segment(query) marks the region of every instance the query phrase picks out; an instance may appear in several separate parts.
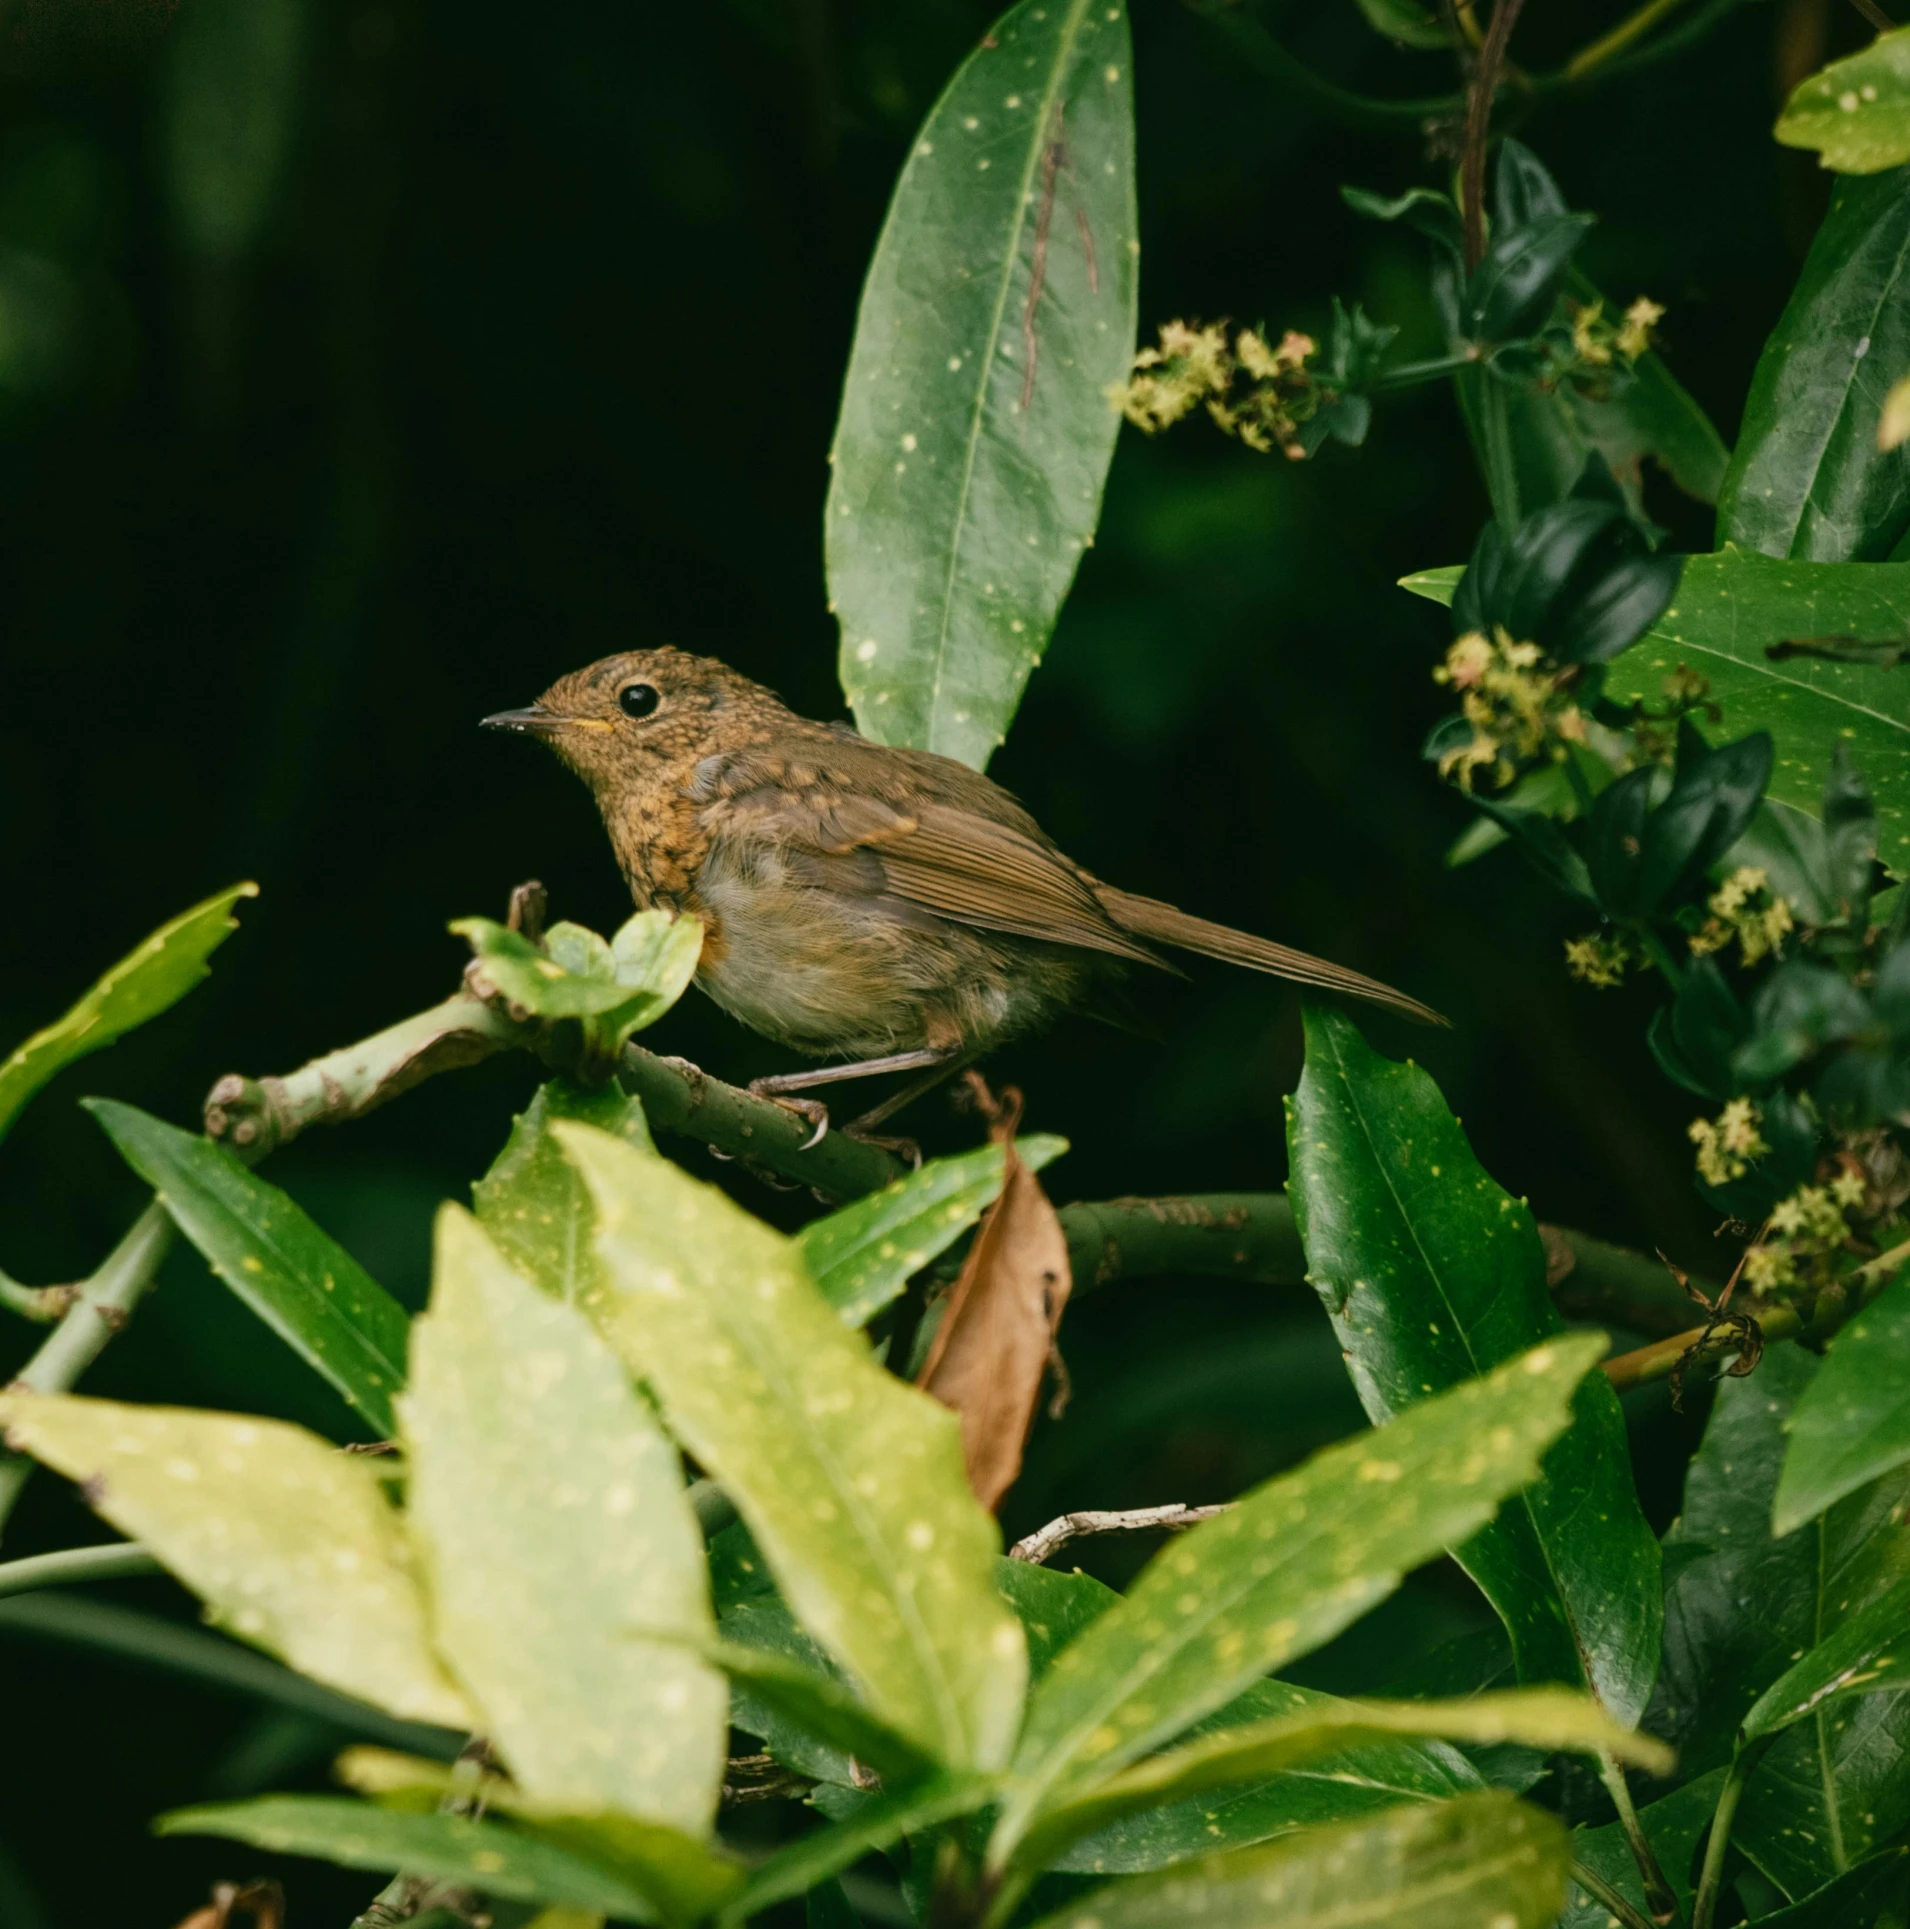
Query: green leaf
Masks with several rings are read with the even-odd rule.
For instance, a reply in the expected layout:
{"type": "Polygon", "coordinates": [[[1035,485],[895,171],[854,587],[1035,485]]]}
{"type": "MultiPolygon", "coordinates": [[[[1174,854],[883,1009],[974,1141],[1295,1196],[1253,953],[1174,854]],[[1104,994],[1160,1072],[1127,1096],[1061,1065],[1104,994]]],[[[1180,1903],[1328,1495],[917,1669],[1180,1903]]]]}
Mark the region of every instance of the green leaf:
{"type": "MultiPolygon", "coordinates": [[[[1693,1892],[1692,1873],[1696,1848],[1711,1824],[1726,1771],[1717,1768],[1641,1809],[1638,1818],[1681,1907],[1689,1914],[1693,1892]]],[[[1577,1827],[1571,1837],[1572,1858],[1620,1892],[1649,1919],[1651,1911],[1623,1823],[1615,1821],[1599,1828],[1577,1827]]],[[[1577,1889],[1561,1921],[1559,1929],[1611,1929],[1612,1917],[1605,1905],[1577,1889]]]]}
{"type": "MultiPolygon", "coordinates": [[[[901,1293],[910,1277],[941,1254],[974,1223],[1000,1192],[1003,1163],[1002,1148],[993,1144],[932,1161],[914,1173],[809,1224],[796,1235],[797,1246],[815,1284],[848,1326],[860,1327],[901,1293]]],[[[1017,1139],[1016,1150],[1023,1164],[1037,1172],[1067,1149],[1067,1141],[1048,1134],[1017,1139]]]]}
{"type": "MultiPolygon", "coordinates": [[[[1787,1418],[1816,1368],[1809,1354],[1787,1343],[1768,1348],[1755,1376],[1720,1381],[1702,1444],[1688,1471],[1682,1515],[1666,1538],[1669,1568],[1663,1668],[1647,1727],[1676,1744],[1686,1773],[1696,1773],[1730,1760],[1740,1722],[1760,1695],[1800,1658],[1910,1575],[1910,1475],[1901,1470],[1872,1484],[1780,1541],[1771,1534],[1770,1513],[1787,1418]]],[[[1772,1742],[1749,1777],[1731,1839],[1792,1896],[1805,1895],[1910,1825],[1910,1696],[1872,1695],[1814,1712],[1772,1742]]]]}
{"type": "Polygon", "coordinates": [[[257,896],[257,885],[245,882],[215,895],[163,925],[101,977],[63,1017],[26,1040],[0,1064],[0,1140],[31,1097],[67,1065],[107,1045],[168,1009],[209,974],[208,957],[238,925],[231,912],[238,899],[257,896]]]}
{"type": "Polygon", "coordinates": [[[1717,543],[1813,562],[1882,561],[1910,527],[1910,451],[1878,451],[1877,432],[1885,391],[1910,365],[1910,168],[1868,178],[1840,180],[1786,307],[1760,358],[1719,502],[1717,543]]]}
{"type": "Polygon", "coordinates": [[[1774,660],[1766,653],[1773,644],[1825,636],[1910,637],[1910,564],[1783,562],[1731,548],[1719,554],[1688,559],[1674,603],[1638,643],[1608,666],[1606,691],[1617,701],[1663,702],[1665,678],[1682,664],[1706,679],[1722,711],[1722,733],[1734,738],[1768,728],[1778,748],[1768,796],[1817,816],[1836,749],[1841,744],[1875,795],[1879,819],[1879,855],[1896,872],[1910,865],[1910,678],[1892,670],[1794,655],[1774,660]]]}
{"type": "MultiPolygon", "coordinates": [[[[1306,1827],[1346,1820],[1403,1802],[1441,1800],[1481,1788],[1481,1778],[1458,1752],[1442,1745],[1398,1739],[1352,1744],[1225,1791],[1150,1807],[1105,1825],[1050,1860],[1051,1868],[1094,1874],[1146,1872],[1224,1848],[1242,1847],[1306,1827]]],[[[1188,1732],[1188,1742],[1238,1731],[1251,1723],[1301,1719],[1311,1710],[1339,1708],[1333,1698],[1280,1681],[1254,1681],[1241,1695],[1188,1732]]]]}
{"type": "Polygon", "coordinates": [[[996,1563],[996,1584],[1022,1623],[1028,1647],[1031,1679],[1038,1680],[1047,1670],[1055,1655],[1088,1625],[1121,1598],[1112,1588],[1078,1570],[1054,1570],[1025,1561],[1005,1558],[996,1563]]]}
{"type": "Polygon", "coordinates": [[[1566,1424],[1572,1390],[1604,1347],[1600,1335],[1563,1338],[1409,1411],[1384,1429],[1325,1450],[1182,1536],[1154,1557],[1128,1594],[1063,1649],[1032,1696],[1015,1766],[1017,1779],[1000,1828],[1004,1844],[1018,1839],[1039,1811],[1079,1796],[1229,1701],[1258,1676],[1319,1645],[1397,1587],[1403,1574],[1483,1526],[1506,1496],[1536,1476],[1540,1455],[1566,1424]]]}
{"type": "Polygon", "coordinates": [[[169,53],[163,109],[166,184],[178,228],[191,249],[217,263],[246,254],[261,237],[279,192],[298,130],[300,98],[310,35],[305,0],[193,0],[182,11],[169,53]]]}
{"type": "Polygon", "coordinates": [[[689,1646],[714,1637],[700,1532],[684,1494],[678,1457],[616,1358],[581,1313],[548,1297],[507,1264],[470,1216],[449,1205],[439,1212],[432,1303],[412,1332],[412,1384],[400,1404],[408,1467],[407,1510],[432,1597],[437,1645],[484,1712],[484,1726],[528,1796],[576,1813],[611,1809],[700,1835],[712,1825],[726,1758],[727,1698],[722,1679],[689,1646]]]}
{"type": "Polygon", "coordinates": [[[608,943],[596,933],[569,922],[551,926],[542,946],[492,920],[474,917],[455,921],[448,928],[467,939],[484,975],[503,997],[527,1014],[549,1020],[581,1020],[604,1056],[613,1057],[631,1035],[655,1022],[677,1001],[694,976],[705,933],[696,917],[652,909],[635,914],[608,943]]]}
{"type": "Polygon", "coordinates": [[[98,1099],[85,1102],[129,1165],[157,1192],[181,1230],[236,1295],[359,1411],[381,1438],[395,1431],[392,1400],[404,1381],[408,1317],[402,1307],[286,1194],[253,1174],[223,1146],[180,1130],[128,1105],[98,1099]]]}
{"type": "Polygon", "coordinates": [[[1796,1403],[1773,1509],[1773,1532],[1784,1536],[1868,1482],[1910,1461],[1910,1275],[1895,1279],[1876,1301],[1856,1315],[1831,1341],[1825,1363],[1796,1403]]]}
{"type": "MultiPolygon", "coordinates": [[[[1312,1278],[1333,1321],[1363,1403],[1376,1422],[1407,1411],[1435,1390],[1457,1385],[1563,1330],[1547,1291],[1544,1253],[1530,1211],[1491,1182],[1427,1074],[1376,1055],[1351,1022],[1333,1011],[1308,1008],[1306,1070],[1288,1109],[1292,1191],[1312,1278]]],[[[1546,1458],[1544,1476],[1456,1553],[1505,1620],[1522,1679],[1589,1685],[1616,1719],[1634,1721],[1644,1708],[1657,1667],[1661,1601],[1658,1550],[1637,1502],[1619,1402],[1602,1374],[1578,1387],[1571,1432],[1546,1458]]]]}
{"type": "Polygon", "coordinates": [[[1161,1754],[1109,1779],[1078,1800],[1049,1807],[1026,1838],[1019,1853],[1028,1863],[1044,1865],[1072,1843],[1126,1815],[1226,1787],[1258,1781],[1346,1748],[1403,1735],[1491,1744],[1518,1743],[1547,1750],[1608,1754],[1663,1775],[1674,1765],[1672,1751],[1612,1720],[1587,1696],[1551,1687],[1443,1701],[1326,1702],[1286,1716],[1219,1733],[1161,1754]]]}
{"type": "Polygon", "coordinates": [[[480,1225],[519,1271],[559,1299],[573,1305],[586,1296],[597,1275],[592,1235],[594,1213],[585,1183],[548,1130],[555,1119],[589,1124],[644,1151],[655,1151],[640,1102],[611,1083],[596,1089],[559,1077],[539,1087],[526,1111],[514,1120],[510,1136],[487,1174],[473,1186],[473,1202],[480,1225]]]}
{"type": "Polygon", "coordinates": [[[1893,1691],[1910,1682],[1903,1665],[1910,1656],[1910,1579],[1904,1580],[1844,1622],[1769,1687],[1745,1716],[1740,1732],[1746,1744],[1772,1736],[1801,1719],[1848,1696],[1893,1691]]]}
{"type": "Polygon", "coordinates": [[[967,1489],[956,1415],[884,1372],[811,1285],[794,1244],[750,1217],[718,1191],[589,1127],[562,1123],[553,1128],[597,1199],[597,1248],[606,1273],[600,1301],[587,1308],[626,1361],[655,1389],[674,1433],[728,1491],[801,1622],[851,1674],[875,1713],[927,1751],[957,1766],[995,1767],[1011,1747],[1027,1669],[1021,1630],[992,1584],[999,1535],[967,1489]]]}
{"type": "Polygon", "coordinates": [[[1757,1929],[1857,1929],[1858,1924],[1880,1929],[1900,1923],[1908,1850],[1897,1846],[1836,1877],[1791,1906],[1757,1918],[1757,1929]]]}
{"type": "Polygon", "coordinates": [[[1822,165],[1848,174],[1869,175],[1910,162],[1910,28],[1884,33],[1856,54],[1830,64],[1795,87],[1775,127],[1775,138],[1786,146],[1820,151],[1822,165]]]}
{"type": "Polygon", "coordinates": [[[1414,0],[1359,0],[1360,11],[1373,29],[1394,43],[1423,50],[1443,50],[1452,44],[1451,32],[1431,11],[1414,0]]]}
{"type": "Polygon", "coordinates": [[[936,750],[981,768],[1004,735],[1092,534],[1120,419],[1107,391],[1127,378],[1134,349],[1138,253],[1133,171],[1132,59],[1123,0],[1025,0],[1002,17],[957,73],[911,146],[864,288],[834,447],[826,519],[827,584],[841,627],[840,675],[862,733],[880,742],[936,750]]]}
{"type": "Polygon", "coordinates": [[[1308,1830],[1265,1845],[1205,1858],[1093,1891],[1040,1925],[1044,1929],[1182,1929],[1192,1921],[1207,1929],[1346,1929],[1405,1929],[1551,1929],[1565,1896],[1568,1843],[1558,1820],[1494,1790],[1440,1803],[1402,1805],[1372,1819],[1308,1830]]]}
{"type": "Polygon", "coordinates": [[[66,1395],[0,1394],[0,1419],[10,1443],[76,1481],[101,1517],[144,1545],[205,1602],[210,1620],[311,1677],[405,1718],[465,1729],[476,1726],[470,1705],[442,1670],[431,1645],[425,1602],[413,1574],[403,1526],[383,1497],[376,1463],[347,1455],[302,1429],[272,1420],[164,1407],[143,1407],[66,1395]]]}
{"type": "Polygon", "coordinates": [[[993,1797],[997,1784],[991,1776],[944,1774],[908,1788],[885,1791],[856,1802],[842,1818],[785,1846],[759,1867],[720,1918],[724,1924],[738,1924],[776,1903],[803,1892],[851,1867],[866,1855],[887,1849],[903,1837],[977,1810],[993,1797]]]}
{"type": "Polygon", "coordinates": [[[345,1797],[276,1795],[241,1803],[185,1808],[160,1817],[154,1826],[161,1835],[211,1835],[239,1841],[271,1853],[310,1856],[361,1869],[386,1872],[394,1868],[511,1900],[564,1904],[646,1924],[660,1919],[652,1898],[622,1875],[557,1844],[498,1823],[451,1814],[416,1814],[345,1797]]]}
{"type": "MultiPolygon", "coordinates": [[[[732,1675],[731,1724],[760,1740],[777,1761],[819,1781],[854,1787],[853,1751],[824,1738],[807,1720],[792,1718],[790,1699],[757,1695],[748,1683],[732,1675]]],[[[825,1675],[839,1685],[847,1683],[834,1662],[797,1623],[782,1599],[770,1590],[727,1604],[721,1611],[719,1629],[725,1643],[751,1650],[772,1662],[783,1662],[809,1676],[825,1675]]],[[[729,1531],[747,1537],[747,1530],[739,1522],[729,1531]]],[[[866,1723],[876,1721],[864,1707],[859,1714],[866,1723]]]]}
{"type": "Polygon", "coordinates": [[[1397,580],[1399,587],[1443,606],[1450,606],[1467,564],[1437,567],[1412,573],[1397,580]]]}

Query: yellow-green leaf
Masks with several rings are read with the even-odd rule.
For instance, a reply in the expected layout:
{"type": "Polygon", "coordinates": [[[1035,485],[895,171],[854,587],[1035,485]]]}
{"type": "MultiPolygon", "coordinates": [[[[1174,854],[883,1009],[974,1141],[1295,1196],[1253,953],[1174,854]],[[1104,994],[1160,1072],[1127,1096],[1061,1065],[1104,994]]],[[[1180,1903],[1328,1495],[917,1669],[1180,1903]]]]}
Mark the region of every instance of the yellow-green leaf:
{"type": "Polygon", "coordinates": [[[1883,34],[1857,53],[1830,64],[1795,87],[1775,127],[1775,138],[1785,146],[1819,150],[1822,166],[1846,173],[1873,174],[1910,160],[1910,27],[1883,34]]]}
{"type": "Polygon", "coordinates": [[[558,1124],[553,1130],[592,1188],[605,1282],[591,1311],[609,1340],[658,1394],[673,1432],[730,1493],[798,1618],[855,1679],[875,1713],[928,1752],[957,1766],[995,1767],[1012,1746],[1027,1667],[1021,1628],[992,1584],[999,1533],[966,1487],[956,1415],[885,1373],[814,1288],[792,1243],[752,1218],[715,1189],[586,1125],[558,1124]]]}
{"type": "Polygon", "coordinates": [[[0,1139],[29,1099],[65,1066],[114,1042],[119,1037],[163,1012],[207,976],[209,956],[238,925],[231,912],[238,899],[256,896],[258,887],[247,881],[219,893],[164,924],[100,978],[63,1017],[26,1040],[0,1066],[0,1139]]]}
{"type": "Polygon", "coordinates": [[[439,1215],[432,1306],[414,1325],[411,1385],[400,1406],[408,1457],[407,1510],[432,1598],[437,1644],[485,1715],[484,1727],[529,1797],[573,1811],[616,1810],[700,1834],[713,1820],[727,1748],[727,1697],[721,1677],[686,1644],[714,1638],[701,1538],[685,1496],[678,1458],[617,1360],[583,1314],[550,1298],[509,1266],[470,1216],[449,1205],[439,1215]]]}
{"type": "Polygon", "coordinates": [[[0,1419],[10,1443],[78,1482],[95,1511],[148,1549],[203,1600],[213,1623],[281,1658],[302,1673],[405,1718],[464,1728],[475,1725],[471,1707],[437,1661],[401,1521],[383,1497],[377,1463],[347,1455],[304,1430],[281,1422],[187,1409],[135,1406],[75,1395],[0,1395],[0,1419]]]}

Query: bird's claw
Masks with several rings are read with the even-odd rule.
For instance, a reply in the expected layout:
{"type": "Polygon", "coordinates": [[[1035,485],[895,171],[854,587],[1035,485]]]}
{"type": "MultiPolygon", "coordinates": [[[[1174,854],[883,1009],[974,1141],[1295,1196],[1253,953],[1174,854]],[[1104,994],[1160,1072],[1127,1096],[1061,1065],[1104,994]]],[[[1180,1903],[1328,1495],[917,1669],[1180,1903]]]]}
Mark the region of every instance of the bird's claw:
{"type": "Polygon", "coordinates": [[[785,1094],[763,1093],[756,1096],[767,1097],[774,1103],[793,1113],[812,1127],[811,1133],[796,1150],[803,1152],[814,1149],[827,1134],[830,1128],[830,1117],[828,1107],[823,1101],[785,1094]]]}
{"type": "Polygon", "coordinates": [[[886,1136],[852,1123],[840,1129],[842,1136],[864,1145],[890,1153],[907,1162],[915,1172],[922,1168],[923,1156],[918,1142],[906,1136],[886,1136]]]}

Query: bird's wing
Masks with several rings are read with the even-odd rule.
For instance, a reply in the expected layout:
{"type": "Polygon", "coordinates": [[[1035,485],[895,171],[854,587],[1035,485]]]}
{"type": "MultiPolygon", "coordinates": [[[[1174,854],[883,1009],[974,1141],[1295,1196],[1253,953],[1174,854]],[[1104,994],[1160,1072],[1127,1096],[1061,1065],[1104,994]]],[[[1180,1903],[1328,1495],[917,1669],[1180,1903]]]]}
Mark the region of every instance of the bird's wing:
{"type": "Polygon", "coordinates": [[[886,898],[962,924],[1097,951],[1158,966],[1164,963],[1141,939],[1122,929],[1081,874],[1055,849],[1013,827],[945,802],[891,802],[867,793],[821,785],[797,787],[766,772],[767,782],[749,783],[745,770],[731,767],[722,817],[729,831],[775,843],[809,883],[861,897],[886,898]]]}

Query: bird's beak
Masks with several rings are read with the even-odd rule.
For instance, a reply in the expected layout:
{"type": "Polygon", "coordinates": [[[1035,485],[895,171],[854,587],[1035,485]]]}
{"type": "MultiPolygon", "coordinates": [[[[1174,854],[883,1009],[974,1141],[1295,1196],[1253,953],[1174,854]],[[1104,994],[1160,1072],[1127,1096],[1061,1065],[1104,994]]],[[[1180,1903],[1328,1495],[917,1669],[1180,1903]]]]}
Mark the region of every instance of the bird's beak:
{"type": "Polygon", "coordinates": [[[540,704],[535,703],[525,708],[497,713],[482,719],[479,727],[543,735],[567,721],[540,704]]]}

